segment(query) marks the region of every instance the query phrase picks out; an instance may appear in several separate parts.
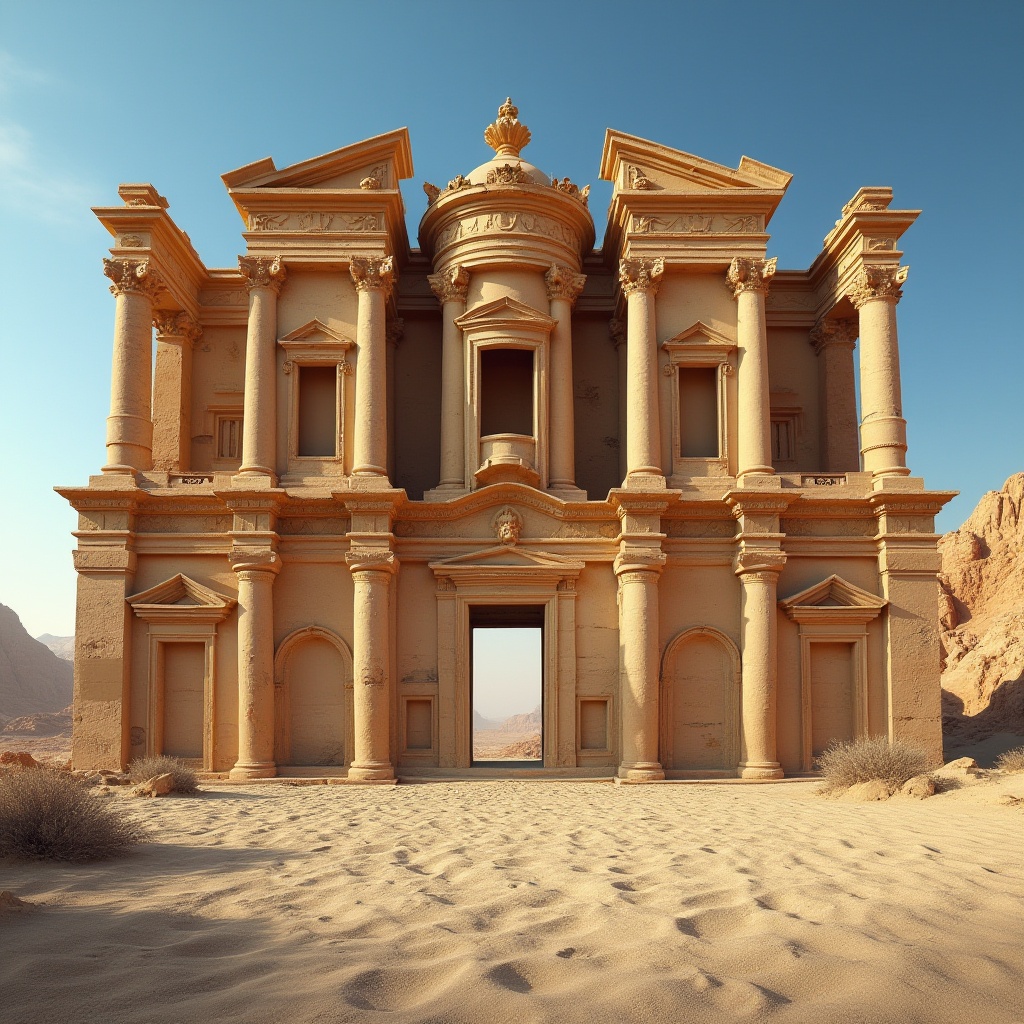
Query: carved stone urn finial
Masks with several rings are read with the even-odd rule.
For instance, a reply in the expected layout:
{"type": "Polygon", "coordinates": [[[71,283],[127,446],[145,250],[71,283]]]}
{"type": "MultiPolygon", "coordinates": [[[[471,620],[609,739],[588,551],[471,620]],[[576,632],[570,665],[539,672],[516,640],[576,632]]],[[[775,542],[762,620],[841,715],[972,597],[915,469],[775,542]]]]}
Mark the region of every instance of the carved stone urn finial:
{"type": "Polygon", "coordinates": [[[521,150],[530,142],[531,134],[528,128],[518,120],[518,110],[509,97],[499,108],[497,119],[484,129],[484,139],[495,151],[498,156],[518,156],[521,150]]]}

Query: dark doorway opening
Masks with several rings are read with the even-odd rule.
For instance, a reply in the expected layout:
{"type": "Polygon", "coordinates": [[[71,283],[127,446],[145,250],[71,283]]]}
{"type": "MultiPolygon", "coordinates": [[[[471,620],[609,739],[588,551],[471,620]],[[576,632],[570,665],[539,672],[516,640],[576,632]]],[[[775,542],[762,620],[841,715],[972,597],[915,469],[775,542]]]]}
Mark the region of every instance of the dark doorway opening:
{"type": "Polygon", "coordinates": [[[543,768],[543,652],[544,606],[500,606],[484,605],[470,608],[471,695],[470,704],[472,748],[471,764],[475,767],[506,768],[543,768]]]}

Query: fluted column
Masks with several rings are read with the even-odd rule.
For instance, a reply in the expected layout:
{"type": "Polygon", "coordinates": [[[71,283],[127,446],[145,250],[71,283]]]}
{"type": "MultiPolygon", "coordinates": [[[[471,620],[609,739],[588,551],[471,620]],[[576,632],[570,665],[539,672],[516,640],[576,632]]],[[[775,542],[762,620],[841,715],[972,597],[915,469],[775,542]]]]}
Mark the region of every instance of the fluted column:
{"type": "Polygon", "coordinates": [[[470,276],[467,270],[458,264],[427,277],[432,289],[442,305],[442,374],[440,448],[440,476],[439,489],[461,490],[466,489],[464,420],[466,399],[465,392],[462,333],[455,321],[465,313],[470,276]]]}
{"type": "Polygon", "coordinates": [[[546,272],[545,279],[550,315],[556,322],[550,337],[549,436],[549,489],[575,489],[575,456],[574,397],[571,318],[573,306],[586,281],[585,275],[573,272],[571,268],[555,264],[546,272]]]}
{"type": "Polygon", "coordinates": [[[358,356],[356,371],[356,383],[353,475],[387,478],[387,432],[388,418],[386,388],[386,304],[394,282],[393,259],[389,257],[351,257],[350,273],[358,294],[357,335],[358,356]]]}
{"type": "MultiPolygon", "coordinates": [[[[630,486],[632,477],[661,476],[658,395],[658,370],[655,298],[664,269],[664,259],[624,259],[620,261],[619,278],[622,289],[627,298],[627,403],[627,474],[624,486],[630,486]]],[[[633,482],[642,486],[647,482],[641,479],[633,482]]]]}
{"type": "Polygon", "coordinates": [[[245,367],[242,461],[238,475],[275,480],[277,415],[276,404],[276,389],[277,297],[287,275],[281,257],[240,256],[238,262],[249,296],[245,367]]]}
{"type": "Polygon", "coordinates": [[[391,669],[389,636],[390,610],[390,581],[398,566],[394,553],[386,549],[351,550],[346,557],[354,582],[353,631],[354,719],[355,745],[348,778],[366,781],[384,781],[395,778],[390,751],[390,721],[391,669]]]}
{"type": "Polygon", "coordinates": [[[862,269],[849,296],[859,313],[861,410],[860,439],[864,470],[872,472],[876,479],[910,474],[906,464],[906,422],[902,415],[901,387],[896,314],[896,306],[902,295],[901,286],[907,278],[908,267],[866,265],[862,269]]]}
{"type": "Polygon", "coordinates": [[[109,289],[116,298],[110,409],[107,425],[105,473],[130,473],[152,469],[152,337],[153,301],[164,288],[163,282],[148,260],[103,259],[104,274],[113,281],[109,289]]]}
{"type": "Polygon", "coordinates": [[[203,331],[195,319],[185,312],[161,312],[154,315],[153,322],[156,329],[156,365],[153,388],[153,468],[167,472],[186,472],[191,466],[191,373],[193,347],[203,331]]]}
{"type": "Polygon", "coordinates": [[[786,556],[774,552],[766,555],[750,552],[740,558],[736,571],[742,584],[741,612],[742,689],[741,696],[741,728],[742,750],[739,772],[741,778],[769,779],[782,777],[783,772],[777,758],[777,581],[786,556]]]}
{"type": "Polygon", "coordinates": [[[727,273],[727,281],[737,301],[738,395],[737,477],[773,474],[770,426],[770,403],[765,304],[770,279],[775,273],[777,260],[737,257],[732,262],[727,273]]]}
{"type": "Polygon", "coordinates": [[[640,555],[621,553],[616,558],[615,567],[619,588],[619,619],[621,662],[620,693],[621,719],[621,761],[618,773],[620,778],[647,781],[662,779],[664,774],[658,755],[659,731],[659,625],[658,582],[665,556],[646,552],[640,555]]]}
{"type": "Polygon", "coordinates": [[[230,772],[230,779],[237,780],[271,777],[277,774],[274,756],[274,677],[273,673],[274,643],[272,585],[281,565],[278,556],[272,552],[243,554],[233,565],[238,585],[238,629],[237,648],[239,705],[238,716],[238,760],[230,772]]]}
{"type": "Polygon", "coordinates": [[[626,333],[626,325],[621,319],[613,318],[609,323],[609,334],[616,351],[618,374],[618,447],[619,478],[625,480],[627,473],[627,395],[628,379],[626,333]]]}
{"type": "Polygon", "coordinates": [[[858,433],[853,353],[858,333],[858,325],[855,319],[820,319],[810,331],[810,339],[818,359],[820,438],[820,464],[823,471],[838,473],[859,471],[858,433]]]}

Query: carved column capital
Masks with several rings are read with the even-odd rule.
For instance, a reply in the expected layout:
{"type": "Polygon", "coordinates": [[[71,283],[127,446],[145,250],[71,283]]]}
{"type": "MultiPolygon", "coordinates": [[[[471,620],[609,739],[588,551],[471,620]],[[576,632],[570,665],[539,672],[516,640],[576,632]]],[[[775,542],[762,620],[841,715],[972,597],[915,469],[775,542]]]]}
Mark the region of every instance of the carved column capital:
{"type": "Polygon", "coordinates": [[[729,267],[727,273],[727,283],[736,299],[743,291],[753,291],[767,294],[770,280],[774,275],[777,267],[777,256],[770,259],[739,257],[735,257],[729,267]]]}
{"type": "Polygon", "coordinates": [[[357,291],[383,290],[386,297],[390,292],[394,285],[396,277],[393,265],[393,257],[358,257],[352,256],[350,260],[350,274],[357,291]]]}
{"type": "Polygon", "coordinates": [[[745,582],[775,583],[787,560],[785,553],[775,549],[762,550],[747,548],[737,552],[734,568],[735,573],[745,582]]]}
{"type": "Polygon", "coordinates": [[[183,338],[192,346],[202,334],[202,329],[198,322],[189,314],[183,311],[165,311],[161,310],[154,313],[153,322],[158,338],[175,337],[183,338]]]}
{"type": "Polygon", "coordinates": [[[627,335],[627,327],[626,322],[618,318],[614,318],[609,321],[609,335],[616,349],[625,343],[627,335]]]}
{"type": "Polygon", "coordinates": [[[548,300],[565,299],[574,304],[585,284],[586,276],[575,272],[569,267],[563,265],[553,264],[545,274],[545,281],[548,300]]]}
{"type": "Polygon", "coordinates": [[[350,550],[345,557],[346,563],[353,574],[373,572],[381,572],[393,575],[398,569],[398,562],[394,552],[386,548],[362,548],[357,550],[350,550]]]}
{"type": "Polygon", "coordinates": [[[624,546],[615,557],[613,569],[621,584],[631,582],[656,583],[667,561],[667,556],[659,549],[630,546],[624,546]]]}
{"type": "Polygon", "coordinates": [[[286,278],[286,269],[280,256],[269,257],[259,256],[238,256],[238,262],[239,268],[244,278],[245,287],[250,291],[256,287],[271,288],[277,295],[286,278]]]}
{"type": "Polygon", "coordinates": [[[810,332],[810,342],[818,355],[827,345],[840,345],[853,347],[859,334],[859,324],[856,318],[828,319],[823,317],[815,323],[810,332]]]}
{"type": "Polygon", "coordinates": [[[441,303],[452,301],[463,303],[467,301],[468,289],[470,278],[469,272],[461,265],[456,264],[448,267],[438,273],[429,275],[427,279],[433,292],[441,303]]]}
{"type": "Polygon", "coordinates": [[[902,296],[902,286],[908,278],[909,268],[892,265],[884,266],[865,264],[856,278],[853,286],[848,295],[855,308],[859,310],[866,302],[876,299],[882,299],[896,303],[902,296]]]}
{"type": "Polygon", "coordinates": [[[152,267],[149,260],[125,259],[103,259],[103,272],[112,282],[109,291],[116,296],[127,293],[140,293],[153,300],[163,291],[165,286],[161,277],[152,267]]]}
{"type": "Polygon", "coordinates": [[[277,553],[269,548],[238,548],[231,552],[229,556],[231,567],[240,579],[257,582],[273,579],[281,569],[281,560],[277,553]]]}
{"type": "Polygon", "coordinates": [[[648,292],[655,295],[664,272],[664,259],[659,257],[653,259],[641,258],[620,260],[619,269],[619,279],[623,292],[627,297],[636,291],[648,292]]]}

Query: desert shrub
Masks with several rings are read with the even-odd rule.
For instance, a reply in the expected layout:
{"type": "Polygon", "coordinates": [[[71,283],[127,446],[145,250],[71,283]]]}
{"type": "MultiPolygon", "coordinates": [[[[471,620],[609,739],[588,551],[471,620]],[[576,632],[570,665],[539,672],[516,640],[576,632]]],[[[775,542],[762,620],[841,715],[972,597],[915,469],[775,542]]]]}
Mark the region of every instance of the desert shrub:
{"type": "Polygon", "coordinates": [[[123,854],[146,837],[141,823],[121,814],[117,809],[98,797],[68,774],[44,768],[10,770],[0,774],[0,857],[78,862],[90,861],[123,854]]]}
{"type": "Polygon", "coordinates": [[[176,758],[165,755],[141,757],[131,761],[127,769],[132,782],[138,784],[163,774],[171,774],[174,780],[173,791],[182,794],[195,794],[198,790],[198,781],[195,771],[176,758]]]}
{"type": "Polygon", "coordinates": [[[847,789],[853,785],[874,780],[881,780],[895,791],[911,778],[927,772],[931,766],[925,753],[917,748],[899,741],[891,742],[882,736],[846,742],[833,742],[817,759],[817,765],[823,776],[825,792],[830,792],[847,789]]]}
{"type": "Polygon", "coordinates": [[[998,756],[995,762],[996,767],[1006,772],[1024,772],[1024,745],[1004,752],[998,756]]]}

